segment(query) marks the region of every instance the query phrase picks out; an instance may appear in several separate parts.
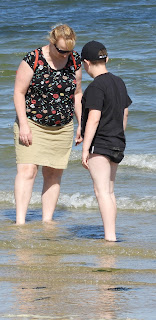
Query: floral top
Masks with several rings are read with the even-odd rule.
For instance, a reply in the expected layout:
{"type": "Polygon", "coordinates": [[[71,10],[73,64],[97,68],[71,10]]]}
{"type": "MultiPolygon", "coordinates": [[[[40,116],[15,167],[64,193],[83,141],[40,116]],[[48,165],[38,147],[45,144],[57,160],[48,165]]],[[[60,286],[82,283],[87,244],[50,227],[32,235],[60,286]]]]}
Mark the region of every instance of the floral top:
{"type": "MultiPolygon", "coordinates": [[[[39,124],[47,126],[59,126],[64,125],[68,123],[73,119],[74,107],[74,94],[76,87],[76,79],[74,63],[73,58],[75,59],[76,67],[77,71],[81,66],[81,61],[78,52],[72,51],[73,57],[70,54],[67,63],[63,69],[59,70],[52,69],[45,59],[41,48],[38,48],[39,57],[38,58],[38,62],[34,73],[27,92],[25,96],[26,104],[26,113],[28,118],[39,124]]],[[[27,62],[32,69],[34,68],[35,56],[35,51],[31,51],[22,59],[27,62]]]]}

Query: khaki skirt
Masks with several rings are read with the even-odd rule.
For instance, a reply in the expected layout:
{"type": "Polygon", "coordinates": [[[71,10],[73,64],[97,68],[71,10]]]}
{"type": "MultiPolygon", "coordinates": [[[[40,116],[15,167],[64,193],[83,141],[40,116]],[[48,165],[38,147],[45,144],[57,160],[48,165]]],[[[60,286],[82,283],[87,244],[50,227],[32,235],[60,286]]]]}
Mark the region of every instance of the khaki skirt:
{"type": "Polygon", "coordinates": [[[49,127],[40,125],[33,122],[34,121],[27,119],[32,132],[32,144],[28,147],[22,144],[19,139],[19,129],[18,120],[14,124],[14,135],[16,158],[16,164],[34,164],[44,166],[52,167],[58,169],[66,169],[67,167],[73,141],[73,120],[68,124],[61,127],[49,127]]]}

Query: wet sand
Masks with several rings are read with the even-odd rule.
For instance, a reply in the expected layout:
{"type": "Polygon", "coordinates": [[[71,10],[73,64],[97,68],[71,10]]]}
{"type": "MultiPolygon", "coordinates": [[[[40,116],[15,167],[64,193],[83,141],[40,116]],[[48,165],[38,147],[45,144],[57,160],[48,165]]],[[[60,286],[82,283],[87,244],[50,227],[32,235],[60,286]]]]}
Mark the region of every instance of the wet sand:
{"type": "MultiPolygon", "coordinates": [[[[1,319],[82,319],[89,320],[112,319],[147,319],[150,311],[150,319],[155,320],[155,306],[154,299],[156,291],[155,282],[155,253],[153,248],[154,242],[154,237],[145,233],[142,242],[137,234],[135,228],[131,240],[128,232],[123,235],[117,233],[118,243],[109,243],[103,240],[103,229],[101,223],[85,224],[85,220],[78,224],[76,220],[76,214],[72,213],[72,220],[70,224],[61,217],[62,211],[57,211],[54,224],[44,225],[40,222],[29,221],[24,227],[18,227],[8,219],[2,222],[1,227],[1,277],[0,312],[1,319]]],[[[118,225],[122,225],[122,231],[125,220],[124,215],[118,214],[118,225]]],[[[127,219],[127,230],[135,217],[128,214],[127,219]]],[[[144,222],[148,233],[148,219],[144,222]]],[[[152,233],[151,223],[149,227],[152,233]]],[[[67,217],[71,212],[66,213],[67,217]]]]}

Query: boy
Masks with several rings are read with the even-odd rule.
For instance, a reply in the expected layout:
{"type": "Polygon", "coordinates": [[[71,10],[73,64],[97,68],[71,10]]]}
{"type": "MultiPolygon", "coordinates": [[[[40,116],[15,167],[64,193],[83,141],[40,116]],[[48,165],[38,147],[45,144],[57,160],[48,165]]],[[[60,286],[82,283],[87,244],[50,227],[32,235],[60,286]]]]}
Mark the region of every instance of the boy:
{"type": "Polygon", "coordinates": [[[107,51],[104,45],[96,41],[89,41],[83,48],[81,54],[81,60],[83,61],[86,72],[94,79],[85,90],[82,99],[82,105],[83,109],[82,114],[82,136],[84,137],[82,155],[82,163],[85,169],[89,169],[93,181],[95,194],[96,195],[103,222],[105,235],[105,240],[110,241],[116,241],[115,225],[117,208],[116,207],[116,201],[114,193],[114,185],[116,173],[118,165],[122,160],[124,156],[125,145],[126,145],[124,132],[126,128],[128,113],[128,107],[132,102],[127,93],[126,87],[122,79],[108,72],[106,68],[106,64],[108,61],[107,51]]]}

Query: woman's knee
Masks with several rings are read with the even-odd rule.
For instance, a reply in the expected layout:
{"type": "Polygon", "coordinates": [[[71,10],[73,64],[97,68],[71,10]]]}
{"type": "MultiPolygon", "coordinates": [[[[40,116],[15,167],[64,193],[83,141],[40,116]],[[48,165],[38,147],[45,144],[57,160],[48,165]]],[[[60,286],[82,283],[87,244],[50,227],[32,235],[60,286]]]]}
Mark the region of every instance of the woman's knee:
{"type": "Polygon", "coordinates": [[[17,175],[19,175],[25,179],[35,179],[36,175],[37,175],[38,167],[37,165],[31,164],[18,164],[17,167],[17,175]]]}

